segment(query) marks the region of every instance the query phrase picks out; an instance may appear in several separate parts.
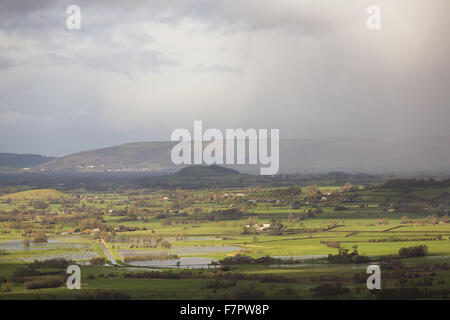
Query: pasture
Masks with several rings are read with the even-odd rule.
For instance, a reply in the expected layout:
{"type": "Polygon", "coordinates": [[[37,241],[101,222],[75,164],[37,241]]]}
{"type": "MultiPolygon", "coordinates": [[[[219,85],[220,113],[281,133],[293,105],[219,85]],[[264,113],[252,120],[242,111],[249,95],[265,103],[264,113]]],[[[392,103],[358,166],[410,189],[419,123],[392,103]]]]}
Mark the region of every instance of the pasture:
{"type": "Polygon", "coordinates": [[[396,294],[396,288],[419,288],[418,298],[434,297],[445,298],[450,288],[450,272],[447,264],[450,258],[450,224],[448,220],[449,187],[437,185],[427,187],[389,188],[379,185],[365,186],[345,184],[328,186],[220,188],[190,190],[144,189],[95,192],[76,189],[64,192],[53,189],[20,191],[0,197],[0,299],[33,298],[39,297],[73,299],[98,297],[106,292],[113,298],[117,293],[139,299],[201,299],[248,298],[248,288],[266,298],[331,298],[322,292],[321,286],[340,284],[333,298],[373,299],[381,297],[368,291],[358,277],[370,263],[329,263],[326,256],[353,250],[373,263],[379,264],[389,258],[399,262],[405,274],[414,273],[411,279],[392,275],[398,263],[388,262],[394,265],[383,283],[388,295],[396,294]],[[35,260],[63,259],[82,266],[82,293],[69,291],[62,285],[55,288],[27,289],[26,283],[36,279],[52,277],[65,278],[64,271],[50,273],[44,269],[27,273],[19,270],[29,267],[35,260]],[[220,263],[224,258],[244,256],[256,259],[269,256],[282,262],[266,264],[235,264],[225,268],[220,263]],[[409,258],[399,256],[399,249],[426,245],[426,257],[409,258]],[[105,258],[105,265],[92,265],[93,258],[105,258]],[[120,265],[112,267],[106,249],[120,265]],[[153,260],[150,265],[141,261],[147,258],[153,260]],[[153,274],[154,270],[163,274],[160,278],[153,274]],[[99,241],[104,241],[106,247],[102,248],[99,241]]]}

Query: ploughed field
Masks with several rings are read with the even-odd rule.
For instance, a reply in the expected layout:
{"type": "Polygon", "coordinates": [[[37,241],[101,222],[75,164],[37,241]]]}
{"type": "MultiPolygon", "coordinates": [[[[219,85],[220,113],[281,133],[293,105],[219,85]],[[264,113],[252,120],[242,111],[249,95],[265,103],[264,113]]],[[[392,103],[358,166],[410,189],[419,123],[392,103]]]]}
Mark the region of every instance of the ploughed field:
{"type": "Polygon", "coordinates": [[[148,299],[335,299],[447,298],[450,291],[450,223],[448,212],[450,187],[444,183],[404,184],[324,186],[260,187],[187,190],[142,189],[95,192],[77,189],[69,190],[38,189],[15,192],[4,189],[0,198],[0,298],[114,299],[119,298],[148,299]],[[371,264],[380,264],[382,275],[382,290],[369,291],[366,286],[366,267],[371,264]],[[81,265],[81,290],[67,290],[65,267],[71,264],[81,265]],[[424,250],[417,254],[401,248],[420,247],[424,250]],[[342,259],[336,262],[327,257],[340,255],[342,259]]]}

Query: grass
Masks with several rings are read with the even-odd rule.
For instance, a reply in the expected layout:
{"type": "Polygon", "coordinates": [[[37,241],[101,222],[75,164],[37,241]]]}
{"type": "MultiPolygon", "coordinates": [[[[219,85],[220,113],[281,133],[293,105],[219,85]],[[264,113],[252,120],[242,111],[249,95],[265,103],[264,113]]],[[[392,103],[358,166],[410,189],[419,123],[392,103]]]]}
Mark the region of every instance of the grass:
{"type": "MultiPolygon", "coordinates": [[[[244,188],[185,190],[146,190],[130,192],[86,192],[77,200],[60,191],[52,189],[30,190],[6,195],[0,198],[0,218],[22,211],[33,212],[19,221],[18,228],[9,219],[0,223],[0,244],[14,240],[22,240],[24,229],[20,224],[29,225],[32,230],[43,230],[52,238],[61,237],[61,233],[75,230],[79,220],[88,217],[101,217],[105,225],[111,230],[118,226],[133,228],[137,231],[116,232],[117,236],[127,239],[106,243],[119,262],[119,249],[142,251],[148,254],[162,251],[168,254],[178,253],[181,257],[204,257],[219,260],[229,255],[239,252],[256,258],[268,255],[273,256],[323,255],[336,254],[337,249],[326,246],[323,242],[332,240],[340,243],[340,247],[350,249],[356,245],[360,254],[373,257],[397,254],[400,248],[424,244],[428,246],[429,257],[403,260],[413,266],[450,261],[450,224],[441,216],[436,224],[424,218],[439,213],[440,197],[450,188],[415,188],[406,192],[379,188],[363,189],[360,185],[355,192],[342,192],[340,186],[319,186],[319,191],[332,193],[331,200],[309,202],[305,192],[292,198],[276,193],[280,188],[264,188],[254,187],[244,188]],[[244,234],[243,229],[249,216],[257,216],[260,223],[271,223],[271,219],[277,219],[288,228],[281,235],[270,235],[267,231],[256,234],[244,234]],[[194,211],[210,212],[220,209],[224,210],[234,206],[244,208],[242,219],[223,221],[204,221],[195,218],[194,211]],[[159,237],[171,243],[171,249],[134,247],[131,239],[159,237]],[[423,209],[399,212],[389,210],[402,201],[408,203],[425,203],[423,209]],[[29,200],[51,201],[45,210],[38,211],[29,204],[29,200]],[[169,213],[172,225],[164,225],[163,220],[155,217],[156,210],[169,213]],[[121,221],[131,209],[144,219],[121,221]],[[245,193],[245,198],[223,198],[224,193],[245,193]],[[272,199],[280,202],[260,202],[250,205],[246,199],[272,199]],[[44,226],[42,220],[54,216],[55,221],[44,226]],[[352,202],[347,201],[347,197],[355,194],[359,197],[352,202]],[[296,201],[301,202],[300,208],[293,209],[291,204],[296,201]],[[345,206],[346,211],[335,211],[335,206],[345,206]],[[222,247],[237,247],[226,251],[216,251],[222,247]],[[186,212],[188,216],[176,216],[175,212],[186,212]],[[124,212],[120,215],[112,214],[108,210],[124,212]],[[443,240],[430,240],[439,234],[443,240]],[[185,235],[186,239],[175,241],[180,235],[185,235]],[[331,224],[339,226],[326,231],[331,224]],[[198,250],[210,246],[212,250],[198,250]],[[311,210],[315,215],[307,216],[311,210]],[[403,220],[404,215],[408,217],[407,222],[403,220]],[[69,205],[63,212],[63,205],[69,205]]],[[[135,299],[220,299],[228,296],[237,290],[251,287],[265,292],[268,297],[289,286],[285,283],[238,280],[236,287],[214,291],[204,288],[208,279],[203,279],[204,274],[213,276],[214,269],[200,271],[197,279],[134,279],[125,277],[124,273],[149,268],[138,268],[82,265],[82,289],[91,292],[98,290],[116,290],[125,292],[135,299]]],[[[312,298],[311,288],[322,282],[314,282],[314,277],[327,276],[344,276],[343,284],[351,289],[353,298],[373,298],[364,290],[364,285],[353,283],[351,279],[355,273],[364,271],[366,265],[334,265],[310,261],[298,266],[285,266],[245,265],[233,267],[231,272],[250,274],[273,274],[297,278],[297,283],[288,285],[306,298],[312,298]]],[[[0,255],[0,278],[9,278],[17,268],[34,259],[59,256],[86,251],[105,257],[97,239],[89,235],[67,236],[50,249],[24,250],[9,250],[7,255],[0,255]],[[88,248],[72,248],[67,245],[82,245],[88,248]]],[[[10,292],[0,292],[0,299],[37,298],[76,298],[77,293],[63,288],[28,290],[20,284],[15,284],[10,292]]],[[[450,274],[448,270],[437,270],[433,288],[450,288],[450,274]]],[[[395,287],[396,279],[386,279],[385,286],[395,287]]]]}
{"type": "Polygon", "coordinates": [[[14,193],[8,194],[1,197],[0,198],[2,200],[10,199],[15,201],[20,200],[59,200],[67,197],[67,195],[62,192],[52,189],[37,189],[35,190],[30,190],[14,193]]]}

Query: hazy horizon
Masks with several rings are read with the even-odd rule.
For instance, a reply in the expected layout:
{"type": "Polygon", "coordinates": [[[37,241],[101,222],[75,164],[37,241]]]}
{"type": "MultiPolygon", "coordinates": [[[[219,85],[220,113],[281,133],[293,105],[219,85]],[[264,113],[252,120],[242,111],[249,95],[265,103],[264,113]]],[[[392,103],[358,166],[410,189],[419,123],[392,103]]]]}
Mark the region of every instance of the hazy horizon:
{"type": "MultiPolygon", "coordinates": [[[[450,135],[434,135],[430,136],[420,136],[404,138],[391,139],[387,138],[365,137],[351,137],[345,136],[323,137],[301,138],[281,138],[280,141],[294,140],[301,141],[313,140],[318,141],[324,141],[336,139],[337,140],[346,140],[353,139],[366,140],[370,140],[388,143],[426,138],[449,138],[450,140],[450,135]]],[[[131,141],[127,142],[101,146],[97,148],[85,149],[81,149],[77,151],[70,153],[58,155],[50,154],[37,153],[23,152],[19,153],[0,150],[0,153],[9,154],[28,154],[41,155],[47,157],[53,157],[60,158],[76,154],[83,152],[87,152],[102,149],[106,149],[118,146],[133,144],[159,142],[170,142],[174,144],[178,143],[173,141],[167,140],[148,140],[146,141],[142,140],[140,141],[131,141]]]]}

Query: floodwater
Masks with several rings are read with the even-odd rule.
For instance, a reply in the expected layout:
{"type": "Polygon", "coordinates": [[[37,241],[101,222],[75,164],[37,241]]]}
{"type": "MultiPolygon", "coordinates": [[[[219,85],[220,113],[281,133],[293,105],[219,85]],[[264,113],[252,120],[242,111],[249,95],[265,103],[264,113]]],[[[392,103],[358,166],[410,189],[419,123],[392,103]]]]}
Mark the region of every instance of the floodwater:
{"type": "MultiPolygon", "coordinates": [[[[215,266],[211,266],[211,262],[217,262],[217,260],[204,257],[182,257],[178,259],[167,259],[163,260],[157,259],[145,261],[133,261],[129,263],[130,265],[151,267],[168,268],[184,268],[193,269],[212,268],[215,266]]],[[[178,247],[166,250],[118,250],[118,252],[121,257],[126,256],[134,256],[156,254],[166,253],[171,254],[177,254],[177,255],[189,253],[200,253],[223,252],[236,251],[241,249],[240,247],[228,246],[202,246],[194,247],[178,247]]]]}
{"type": "Polygon", "coordinates": [[[176,247],[171,249],[163,250],[132,250],[122,249],[118,250],[119,255],[123,256],[124,255],[130,255],[151,254],[170,253],[170,254],[193,253],[200,253],[221,252],[238,251],[242,248],[233,246],[200,246],[196,247],[176,247]]]}
{"type": "Polygon", "coordinates": [[[320,266],[321,267],[325,266],[322,264],[314,264],[308,263],[306,262],[311,262],[315,260],[321,259],[327,257],[327,255],[295,255],[291,256],[276,256],[272,257],[275,258],[283,260],[292,260],[300,263],[280,264],[273,264],[269,265],[269,267],[276,268],[299,268],[316,267],[320,266]]]}
{"type": "Polygon", "coordinates": [[[188,236],[188,237],[182,239],[172,238],[165,238],[165,240],[170,241],[220,241],[222,240],[221,236],[220,238],[208,237],[192,237],[188,236]]]}
{"type": "Polygon", "coordinates": [[[19,260],[24,261],[45,260],[50,259],[61,258],[79,261],[85,261],[98,256],[96,252],[93,249],[91,245],[83,243],[71,243],[66,241],[77,237],[68,238],[66,237],[59,237],[57,238],[49,238],[47,243],[36,243],[30,242],[28,247],[24,244],[23,240],[15,240],[4,242],[0,242],[0,250],[13,251],[24,251],[45,250],[49,250],[48,253],[19,258],[19,260]],[[51,252],[51,250],[56,250],[67,251],[65,252],[51,252]]]}
{"type": "Polygon", "coordinates": [[[81,249],[91,247],[84,244],[76,244],[72,243],[62,242],[60,238],[49,238],[47,243],[36,243],[30,242],[29,247],[24,244],[23,240],[15,240],[4,242],[0,242],[0,249],[7,250],[35,250],[58,249],[81,249]]]}
{"type": "Polygon", "coordinates": [[[328,256],[326,255],[294,255],[292,256],[275,256],[273,257],[278,259],[285,260],[289,260],[302,261],[320,259],[325,258],[328,256]]]}
{"type": "Polygon", "coordinates": [[[75,251],[73,252],[59,253],[51,254],[47,254],[36,256],[21,258],[20,257],[20,261],[31,262],[36,260],[41,261],[52,259],[64,259],[78,261],[84,261],[89,260],[92,258],[98,257],[97,253],[93,251],[75,251]]]}
{"type": "Polygon", "coordinates": [[[200,257],[183,257],[179,259],[158,260],[144,261],[135,261],[128,263],[129,265],[138,266],[154,267],[165,268],[176,268],[195,269],[214,268],[214,266],[211,266],[211,262],[216,262],[216,260],[208,258],[200,257]]]}

